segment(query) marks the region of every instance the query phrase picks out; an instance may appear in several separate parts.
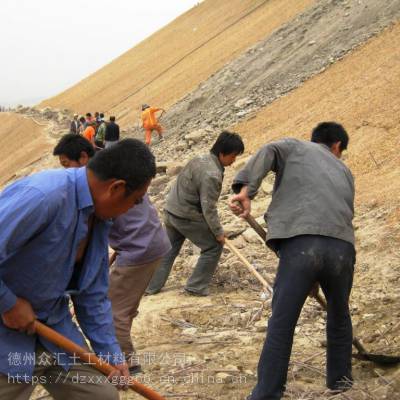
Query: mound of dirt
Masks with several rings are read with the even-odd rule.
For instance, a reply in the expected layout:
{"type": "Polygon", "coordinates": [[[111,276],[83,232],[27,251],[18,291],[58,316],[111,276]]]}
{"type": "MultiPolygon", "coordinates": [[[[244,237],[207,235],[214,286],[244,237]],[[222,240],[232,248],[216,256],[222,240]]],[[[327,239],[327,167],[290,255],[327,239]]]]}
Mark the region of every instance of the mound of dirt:
{"type": "Polygon", "coordinates": [[[45,122],[30,118],[24,115],[20,115],[13,113],[2,113],[0,115],[0,145],[2,157],[0,159],[0,186],[17,178],[31,172],[36,164],[43,165],[39,162],[48,157],[52,145],[52,141],[48,136],[46,130],[48,126],[45,122]]]}
{"type": "Polygon", "coordinates": [[[153,104],[167,108],[194,89],[201,83],[256,42],[263,39],[276,29],[312,4],[315,0],[288,0],[284,2],[277,0],[206,0],[201,3],[111,63],[68,90],[52,98],[41,103],[39,107],[68,108],[83,113],[96,110],[114,114],[123,125],[132,124],[140,117],[140,105],[144,103],[153,104]]]}
{"type": "Polygon", "coordinates": [[[259,109],[298,87],[312,76],[322,71],[372,36],[377,34],[400,17],[400,0],[387,1],[383,4],[379,0],[357,1],[343,1],[321,0],[311,7],[258,43],[233,61],[227,64],[209,79],[201,83],[199,87],[169,109],[164,120],[170,134],[182,136],[195,129],[204,128],[221,129],[256,113],[259,109]]]}

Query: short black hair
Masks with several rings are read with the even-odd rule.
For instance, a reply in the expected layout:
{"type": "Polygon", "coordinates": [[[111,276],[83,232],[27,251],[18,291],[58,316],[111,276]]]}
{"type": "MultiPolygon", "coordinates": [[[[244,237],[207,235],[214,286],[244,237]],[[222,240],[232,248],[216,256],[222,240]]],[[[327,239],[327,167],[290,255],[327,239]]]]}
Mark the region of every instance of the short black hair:
{"type": "Polygon", "coordinates": [[[234,153],[238,155],[244,153],[244,145],[241,137],[236,133],[225,131],[221,132],[213,146],[210,151],[216,156],[218,157],[221,152],[224,155],[234,153]]]}
{"type": "Polygon", "coordinates": [[[151,180],[156,175],[156,169],[155,158],[147,146],[139,140],[129,138],[121,141],[106,149],[99,151],[89,162],[87,168],[91,170],[96,176],[100,180],[104,181],[115,178],[125,180],[127,189],[127,195],[141,188],[151,180]]]}
{"type": "Polygon", "coordinates": [[[100,118],[104,118],[104,113],[100,113],[99,117],[100,115],[100,118]]]}
{"type": "Polygon", "coordinates": [[[321,122],[313,129],[311,137],[311,141],[317,143],[321,143],[331,147],[334,143],[341,142],[340,147],[341,152],[347,148],[349,141],[349,137],[346,131],[342,125],[335,122],[321,122]]]}
{"type": "Polygon", "coordinates": [[[114,116],[110,116],[110,121],[115,121],[116,117],[114,116]]]}
{"type": "Polygon", "coordinates": [[[92,115],[89,111],[87,114],[86,112],[86,117],[91,117],[92,115]]]}
{"type": "Polygon", "coordinates": [[[94,149],[92,144],[85,138],[79,135],[73,133],[69,133],[61,137],[61,138],[55,147],[53,151],[53,155],[56,156],[65,155],[69,160],[79,161],[81,155],[81,151],[86,152],[89,158],[93,157],[94,153],[94,149]]]}

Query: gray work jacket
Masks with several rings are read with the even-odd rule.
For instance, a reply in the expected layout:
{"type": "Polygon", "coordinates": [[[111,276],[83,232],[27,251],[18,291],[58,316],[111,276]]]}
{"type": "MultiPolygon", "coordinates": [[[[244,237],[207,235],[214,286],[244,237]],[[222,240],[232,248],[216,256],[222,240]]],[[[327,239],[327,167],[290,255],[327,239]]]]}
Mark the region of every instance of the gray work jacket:
{"type": "Polygon", "coordinates": [[[193,158],[182,170],[173,184],[167,198],[165,210],[178,217],[195,221],[205,221],[214,235],[218,236],[223,234],[223,229],[220,222],[217,210],[217,203],[221,192],[224,170],[224,168],[217,157],[211,153],[193,158]]]}
{"type": "Polygon", "coordinates": [[[272,170],[276,175],[271,203],[265,215],[268,230],[267,243],[273,245],[275,239],[289,238],[300,235],[318,235],[327,236],[343,240],[354,244],[354,232],[352,221],[354,214],[354,182],[353,177],[348,167],[330,151],[326,145],[309,142],[289,138],[265,145],[253,156],[242,170],[235,177],[232,187],[237,194],[243,185],[247,185],[249,197],[254,198],[261,183],[265,176],[272,170]]]}

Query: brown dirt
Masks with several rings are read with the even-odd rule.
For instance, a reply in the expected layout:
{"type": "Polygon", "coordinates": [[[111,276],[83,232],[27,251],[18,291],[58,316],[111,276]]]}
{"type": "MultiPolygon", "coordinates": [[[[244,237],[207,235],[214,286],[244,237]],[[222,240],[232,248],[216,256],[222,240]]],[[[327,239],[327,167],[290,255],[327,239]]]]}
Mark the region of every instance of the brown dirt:
{"type": "Polygon", "coordinates": [[[262,39],[310,5],[315,2],[311,0],[289,0],[284,2],[277,0],[229,0],[207,0],[192,9],[111,63],[66,91],[41,103],[40,107],[49,106],[56,108],[68,108],[82,113],[97,110],[115,113],[123,124],[132,123],[139,117],[139,106],[144,102],[164,107],[170,106],[227,63],[240,54],[249,46],[262,39]],[[223,32],[204,46],[200,48],[143,90],[139,89],[187,54],[222,31],[223,32]],[[252,13],[224,31],[225,28],[262,3],[262,6],[252,13]],[[138,93],[120,104],[123,99],[138,90],[138,93]]]}
{"type": "Polygon", "coordinates": [[[47,125],[42,123],[37,123],[32,119],[13,113],[0,113],[0,145],[2,156],[0,160],[0,186],[15,178],[24,174],[24,169],[27,168],[26,172],[30,172],[33,165],[40,162],[42,158],[47,156],[51,146],[51,141],[45,132],[47,125]]]}
{"type": "MultiPolygon", "coordinates": [[[[351,305],[355,331],[369,350],[377,353],[400,354],[399,325],[400,283],[400,209],[399,205],[400,173],[398,150],[399,146],[400,88],[400,24],[396,24],[303,85],[256,113],[253,118],[233,127],[243,135],[248,152],[253,152],[266,142],[286,136],[293,136],[306,139],[317,122],[324,120],[336,120],[344,124],[350,134],[351,142],[345,161],[355,174],[357,195],[355,220],[358,256],[351,305]]],[[[183,295],[180,291],[195,259],[192,248],[187,245],[178,259],[165,291],[158,295],[144,298],[139,316],[135,321],[132,332],[146,374],[138,378],[171,398],[234,400],[244,399],[254,385],[257,362],[265,335],[261,328],[270,313],[268,302],[255,319],[261,305],[258,284],[226,250],[223,255],[209,298],[194,298],[183,295]]],[[[148,75],[136,75],[132,73],[144,70],[135,55],[145,55],[145,43],[154,51],[163,39],[170,38],[175,28],[188,33],[194,26],[192,17],[201,15],[210,4],[214,4],[205,25],[193,33],[192,43],[201,43],[196,34],[210,24],[213,32],[253,6],[254,2],[235,0],[235,8],[232,2],[205,2],[145,42],[81,84],[46,103],[51,105],[85,110],[106,107],[130,92],[155,73],[156,69],[149,68],[148,75]],[[98,84],[102,80],[108,83],[108,88],[98,84]],[[129,60],[138,64],[132,68],[129,60]],[[132,75],[137,80],[131,85],[132,75]]],[[[310,300],[306,304],[297,328],[288,384],[288,397],[294,399],[327,400],[324,384],[324,313],[310,300]]],[[[170,88],[181,76],[188,76],[188,82],[177,84],[174,90],[162,92],[163,86],[152,86],[150,100],[165,106],[171,104],[212,73],[204,59],[216,61],[211,69],[217,69],[219,50],[223,63],[237,55],[229,40],[231,35],[245,48],[242,39],[229,32],[218,45],[211,46],[213,57],[199,51],[199,68],[190,72],[189,64],[183,63],[162,79],[165,86],[170,88]]],[[[367,362],[354,361],[355,388],[346,394],[347,399],[400,400],[400,371],[398,367],[384,369],[367,362]]],[[[240,237],[236,242],[264,276],[273,279],[276,263],[276,258],[260,244],[248,242],[240,237]]],[[[169,159],[181,159],[207,149],[210,144],[189,148],[184,154],[174,151],[175,142],[172,137],[154,150],[169,159]]],[[[235,171],[228,168],[219,209],[224,223],[240,227],[245,224],[231,216],[227,209],[230,182],[235,171]]],[[[270,1],[257,12],[273,11],[277,26],[297,11],[311,2],[291,2],[292,7],[281,22],[277,12],[282,2],[270,1]]],[[[152,189],[154,203],[162,207],[169,182],[165,182],[152,189]]],[[[254,209],[257,217],[261,215],[271,197],[261,194],[254,209]]],[[[123,113],[127,106],[137,108],[140,98],[134,97],[116,110],[123,113]]],[[[8,132],[9,141],[2,146],[18,150],[8,132]]],[[[171,52],[177,43],[187,43],[182,39],[165,45],[171,52]]],[[[123,399],[140,399],[135,394],[122,394],[123,399]]],[[[253,44],[258,34],[254,33],[249,44],[253,44]]],[[[252,30],[247,22],[240,28],[252,30]]],[[[24,144],[22,132],[18,143],[24,144]]],[[[265,15],[260,13],[260,24],[265,15]]],[[[34,150],[39,156],[42,150],[34,150]]]]}

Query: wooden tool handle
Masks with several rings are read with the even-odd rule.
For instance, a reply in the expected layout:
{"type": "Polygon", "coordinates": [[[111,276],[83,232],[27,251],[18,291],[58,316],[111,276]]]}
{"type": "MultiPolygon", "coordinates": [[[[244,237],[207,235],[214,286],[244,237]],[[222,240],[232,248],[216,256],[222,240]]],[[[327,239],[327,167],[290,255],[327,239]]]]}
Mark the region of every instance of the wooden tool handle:
{"type": "MultiPolygon", "coordinates": [[[[75,354],[84,362],[86,362],[102,373],[108,376],[111,373],[115,371],[115,367],[102,360],[92,353],[88,351],[42,323],[38,321],[35,321],[35,332],[39,335],[71,354],[75,354]]],[[[151,389],[142,384],[130,378],[128,387],[149,400],[165,400],[165,398],[151,389]]]]}
{"type": "MultiPolygon", "coordinates": [[[[265,231],[257,221],[250,215],[244,219],[246,219],[246,220],[249,224],[259,235],[259,236],[265,240],[266,236],[266,232],[265,231]]],[[[361,343],[357,337],[353,337],[353,339],[352,343],[356,349],[357,349],[360,354],[368,354],[366,350],[361,343]]],[[[318,293],[314,296],[313,296],[325,311],[327,310],[327,304],[325,299],[318,293]]]]}
{"type": "Polygon", "coordinates": [[[271,286],[268,281],[266,281],[254,267],[255,266],[251,265],[245,257],[239,251],[233,244],[229,239],[225,238],[225,243],[230,250],[240,259],[244,265],[259,281],[263,286],[264,288],[269,290],[272,293],[273,290],[271,286]]]}

